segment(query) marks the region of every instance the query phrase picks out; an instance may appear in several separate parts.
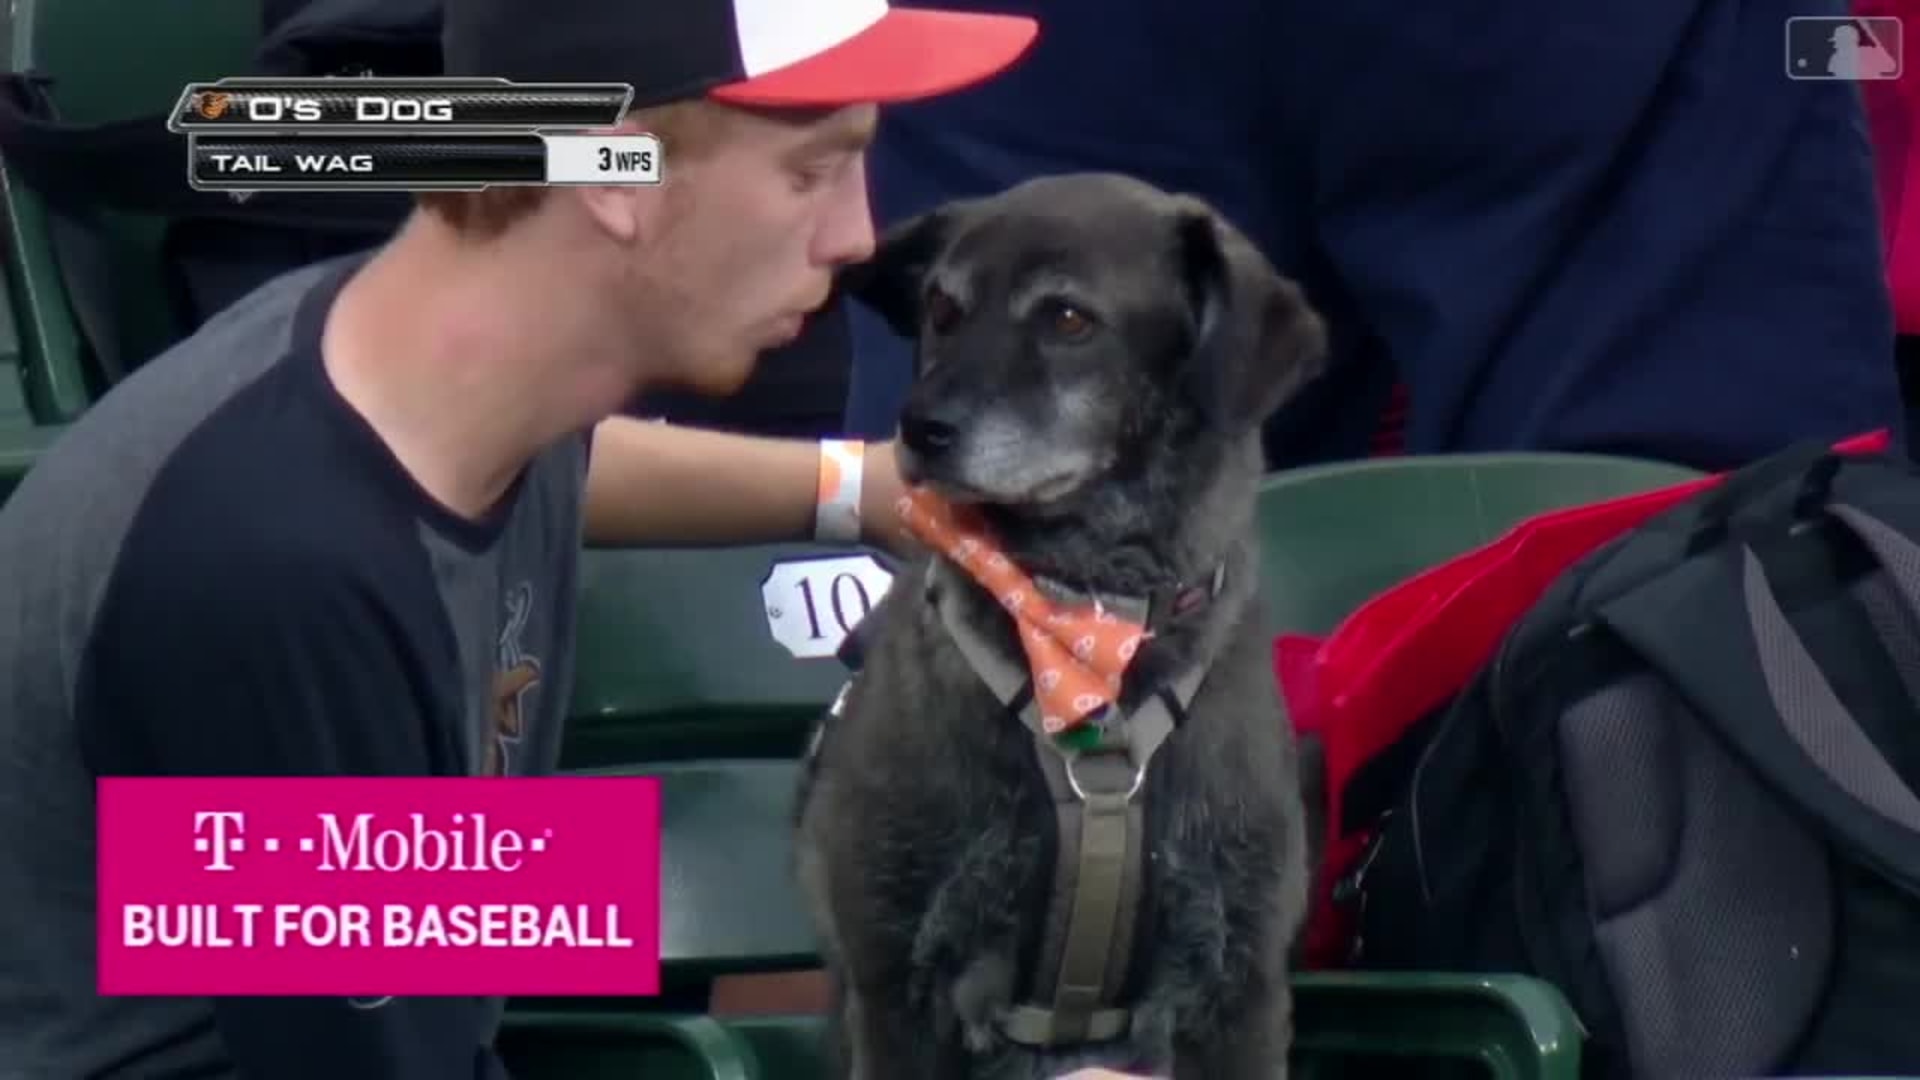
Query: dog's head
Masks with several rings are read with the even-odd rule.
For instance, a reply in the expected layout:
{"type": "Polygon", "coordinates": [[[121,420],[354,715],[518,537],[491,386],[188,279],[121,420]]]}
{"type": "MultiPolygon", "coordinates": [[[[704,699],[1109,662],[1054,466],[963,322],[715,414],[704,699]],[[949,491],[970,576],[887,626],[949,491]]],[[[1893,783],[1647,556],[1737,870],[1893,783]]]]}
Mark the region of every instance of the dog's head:
{"type": "Polygon", "coordinates": [[[899,459],[909,482],[926,484],[950,498],[1040,514],[1121,473],[1148,475],[1177,458],[1195,462],[1197,445],[1242,446],[1276,408],[1323,368],[1324,330],[1295,285],[1279,276],[1248,240],[1207,205],[1111,174],[1084,174],[1033,180],[994,197],[950,203],[888,231],[871,261],[849,271],[844,285],[902,333],[917,339],[917,378],[900,419],[899,459]]]}

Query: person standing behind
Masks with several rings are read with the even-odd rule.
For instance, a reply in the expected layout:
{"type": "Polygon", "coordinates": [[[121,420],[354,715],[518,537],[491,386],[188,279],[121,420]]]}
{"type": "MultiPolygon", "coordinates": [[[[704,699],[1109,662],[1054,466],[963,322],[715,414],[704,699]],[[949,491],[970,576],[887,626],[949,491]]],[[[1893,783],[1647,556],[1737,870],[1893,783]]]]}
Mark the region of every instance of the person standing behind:
{"type": "MultiPolygon", "coordinates": [[[[1903,423],[1868,144],[1855,84],[1789,79],[1781,51],[1788,17],[1848,14],[1846,0],[1652,0],[1405,4],[1379,0],[1194,0],[1176,5],[1145,0],[966,0],[972,8],[1039,17],[1048,31],[1019,70],[974,90],[891,112],[870,158],[874,203],[882,227],[950,198],[982,194],[1042,173],[1112,168],[1211,199],[1304,287],[1332,328],[1331,370],[1268,426],[1269,457],[1277,466],[1364,456],[1399,383],[1408,397],[1403,449],[1411,453],[1538,449],[1624,453],[1710,469],[1734,467],[1798,439],[1828,440],[1903,423]]],[[[890,431],[910,367],[908,347],[855,305],[849,427],[872,435],[890,431]]]]}

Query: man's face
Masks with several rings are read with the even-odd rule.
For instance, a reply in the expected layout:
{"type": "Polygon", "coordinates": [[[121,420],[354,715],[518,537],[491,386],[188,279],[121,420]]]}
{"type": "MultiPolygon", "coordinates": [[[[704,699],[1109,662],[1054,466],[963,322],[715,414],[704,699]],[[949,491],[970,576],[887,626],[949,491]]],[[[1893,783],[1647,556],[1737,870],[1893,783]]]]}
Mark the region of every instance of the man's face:
{"type": "Polygon", "coordinates": [[[674,382],[705,394],[724,395],[736,390],[747,380],[760,353],[794,340],[806,316],[827,300],[836,268],[868,258],[875,244],[866,186],[865,151],[871,140],[878,110],[870,104],[800,117],[731,112],[704,151],[677,160],[669,148],[656,237],[638,256],[648,264],[641,278],[653,333],[668,336],[647,346],[674,382]]]}

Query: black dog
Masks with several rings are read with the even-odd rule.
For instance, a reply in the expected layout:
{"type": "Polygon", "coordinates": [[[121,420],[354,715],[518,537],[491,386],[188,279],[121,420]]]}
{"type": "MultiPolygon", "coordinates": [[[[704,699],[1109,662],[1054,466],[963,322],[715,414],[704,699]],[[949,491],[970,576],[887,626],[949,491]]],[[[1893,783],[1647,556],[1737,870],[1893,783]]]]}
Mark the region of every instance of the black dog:
{"type": "Polygon", "coordinates": [[[1052,996],[1035,978],[1063,842],[1040,743],[958,647],[953,618],[1009,659],[1021,656],[1007,612],[945,559],[904,571],[866,627],[867,664],[818,738],[799,808],[799,869],[836,987],[835,1034],[843,1075],[865,1080],[1049,1078],[1095,1063],[1191,1080],[1273,1080],[1284,1077],[1291,1029],[1286,957],[1306,910],[1308,868],[1297,754],[1279,707],[1257,592],[1253,512],[1262,465],[1259,424],[1323,366],[1324,330],[1300,293],[1209,207],[1117,176],[1082,175],[1033,181],[992,198],[952,204],[894,230],[850,280],[855,292],[919,341],[919,377],[901,421],[900,462],[908,480],[978,510],[1018,567],[1084,595],[1185,598],[1159,611],[1125,681],[1119,709],[1129,716],[1186,673],[1205,671],[1180,724],[1144,768],[1140,899],[1132,914],[1118,1030],[1057,1045],[1010,1037],[1011,1011],[1052,996]],[[946,591],[946,615],[930,600],[929,583],[946,591]]]}

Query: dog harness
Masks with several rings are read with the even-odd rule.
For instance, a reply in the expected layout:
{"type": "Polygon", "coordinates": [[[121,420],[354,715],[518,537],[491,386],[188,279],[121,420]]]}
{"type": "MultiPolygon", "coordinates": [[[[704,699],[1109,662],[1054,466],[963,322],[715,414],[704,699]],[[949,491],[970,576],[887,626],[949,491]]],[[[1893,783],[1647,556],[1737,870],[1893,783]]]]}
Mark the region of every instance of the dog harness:
{"type": "MultiPolygon", "coordinates": [[[[961,613],[954,564],[933,559],[926,579],[927,597],[961,651],[995,696],[1028,727],[1056,809],[1058,847],[1043,939],[1025,998],[1000,1019],[1001,1032],[1013,1042],[1038,1048],[1111,1039],[1127,1033],[1132,1013],[1122,1003],[1137,937],[1144,878],[1144,782],[1154,755],[1180,725],[1207,672],[1202,664],[1181,673],[1122,717],[1116,700],[1091,728],[1098,739],[1065,738],[1038,706],[1030,667],[994,644],[961,613]]],[[[1063,586],[1037,579],[1033,584],[1056,602],[1110,610],[1119,620],[1150,630],[1170,618],[1190,614],[1209,604],[1224,584],[1224,565],[1204,585],[1167,590],[1155,598],[1078,596],[1063,586]]]]}

